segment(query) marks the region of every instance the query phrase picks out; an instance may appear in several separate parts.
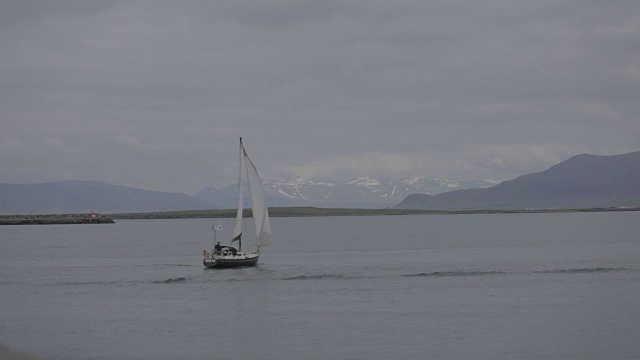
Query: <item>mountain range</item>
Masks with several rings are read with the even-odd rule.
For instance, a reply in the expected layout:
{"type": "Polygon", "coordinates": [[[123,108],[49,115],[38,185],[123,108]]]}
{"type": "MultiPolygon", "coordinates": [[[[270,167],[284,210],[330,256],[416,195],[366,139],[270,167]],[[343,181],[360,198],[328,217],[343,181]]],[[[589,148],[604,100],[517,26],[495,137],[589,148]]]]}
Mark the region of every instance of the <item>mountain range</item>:
{"type": "Polygon", "coordinates": [[[213,205],[185,194],[151,191],[93,181],[64,181],[59,182],[32,184],[6,184],[0,183],[0,214],[10,214],[87,213],[91,211],[109,213],[126,212],[167,211],[193,209],[211,209],[213,205]]]}
{"type": "MultiPolygon", "coordinates": [[[[418,178],[389,181],[362,177],[345,179],[337,181],[321,181],[298,178],[270,181],[264,181],[269,206],[309,206],[331,208],[383,208],[451,210],[557,208],[614,207],[640,207],[640,151],[621,155],[605,156],[583,154],[573,157],[542,172],[524,175],[514,179],[498,183],[486,180],[454,181],[446,179],[418,178]]],[[[220,189],[206,188],[191,196],[186,194],[152,191],[92,181],[63,181],[37,184],[0,184],[0,214],[64,213],[87,212],[93,211],[109,213],[191,210],[235,208],[237,199],[235,184],[220,189]]]]}
{"type": "Polygon", "coordinates": [[[405,209],[456,210],[491,209],[579,208],[600,207],[640,207],[640,151],[620,155],[602,156],[584,154],[575,156],[542,172],[524,175],[488,188],[460,190],[435,195],[421,194],[413,194],[405,198],[396,208],[405,209]]]}
{"type": "MultiPolygon", "coordinates": [[[[364,177],[350,178],[334,181],[317,181],[296,177],[270,181],[263,181],[268,204],[275,207],[290,206],[307,206],[331,208],[376,208],[391,207],[399,203],[408,195],[416,193],[437,194],[453,190],[485,187],[495,185],[496,181],[482,180],[457,181],[441,178],[410,178],[391,181],[364,177]]],[[[235,208],[237,200],[237,185],[231,185],[220,189],[206,188],[193,195],[198,199],[217,204],[225,208],[235,208]]]]}
{"type": "MultiPolygon", "coordinates": [[[[64,213],[88,212],[93,211],[107,213],[144,212],[214,209],[228,209],[235,208],[237,203],[237,185],[230,185],[220,189],[206,188],[191,196],[186,194],[152,191],[92,181],[63,181],[37,184],[0,184],[0,214],[64,213]]],[[[334,182],[320,181],[298,178],[285,179],[287,180],[264,181],[268,206],[310,206],[321,207],[372,208],[393,207],[407,195],[413,193],[426,193],[435,194],[456,189],[493,185],[491,181],[476,180],[457,182],[445,179],[430,179],[422,178],[406,179],[390,182],[368,178],[352,178],[334,182]]]]}

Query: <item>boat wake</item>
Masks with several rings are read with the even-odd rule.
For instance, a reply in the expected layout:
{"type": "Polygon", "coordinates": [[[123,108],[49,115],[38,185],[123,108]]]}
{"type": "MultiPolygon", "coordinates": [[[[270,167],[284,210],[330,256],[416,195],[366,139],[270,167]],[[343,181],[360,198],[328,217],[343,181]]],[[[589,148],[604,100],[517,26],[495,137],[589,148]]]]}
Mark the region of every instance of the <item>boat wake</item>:
{"type": "Polygon", "coordinates": [[[119,285],[130,284],[134,284],[137,282],[127,281],[72,281],[67,282],[60,282],[46,283],[41,286],[56,286],[54,287],[63,286],[90,286],[101,285],[99,286],[108,285],[119,285]]]}
{"type": "Polygon", "coordinates": [[[156,264],[153,266],[172,267],[195,267],[194,265],[188,264],[156,264]]]}
{"type": "Polygon", "coordinates": [[[161,280],[155,281],[152,283],[161,284],[168,284],[179,283],[183,283],[187,281],[187,278],[183,277],[178,277],[180,278],[170,278],[165,280],[161,280]]]}
{"type": "Polygon", "coordinates": [[[133,265],[136,267],[150,267],[148,266],[157,267],[196,267],[195,265],[189,264],[177,264],[173,263],[173,264],[168,263],[164,264],[158,264],[152,264],[151,265],[143,264],[133,265]]]}
{"type": "Polygon", "coordinates": [[[499,275],[506,274],[505,272],[497,271],[445,271],[441,272],[437,270],[436,272],[409,274],[402,275],[405,277],[444,277],[467,276],[476,276],[495,275],[499,275]]]}
{"type": "Polygon", "coordinates": [[[362,277],[354,276],[350,276],[338,274],[321,274],[319,275],[304,275],[289,277],[284,278],[283,280],[339,280],[356,279],[362,277]]]}
{"type": "MultiPolygon", "coordinates": [[[[498,271],[468,271],[456,270],[454,271],[446,271],[426,272],[411,274],[405,274],[404,277],[443,277],[466,276],[502,275],[508,274],[508,272],[498,271]]],[[[578,268],[558,269],[534,271],[531,273],[546,274],[570,274],[595,273],[625,271],[631,270],[629,268],[619,267],[620,268],[600,267],[595,267],[591,268],[578,268]]]]}
{"type": "Polygon", "coordinates": [[[577,268],[561,269],[545,270],[535,271],[535,273],[552,274],[566,274],[566,273],[570,274],[589,273],[608,272],[625,271],[630,269],[622,267],[619,268],[598,267],[592,268],[577,268]]]}

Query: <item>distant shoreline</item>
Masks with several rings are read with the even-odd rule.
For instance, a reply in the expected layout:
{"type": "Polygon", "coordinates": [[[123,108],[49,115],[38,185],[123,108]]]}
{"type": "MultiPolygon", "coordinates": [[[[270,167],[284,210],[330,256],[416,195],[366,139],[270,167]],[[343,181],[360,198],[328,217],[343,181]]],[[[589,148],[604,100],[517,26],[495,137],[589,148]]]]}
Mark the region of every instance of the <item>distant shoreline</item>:
{"type": "MultiPolygon", "coordinates": [[[[505,210],[494,209],[478,210],[453,210],[449,211],[439,210],[393,209],[362,209],[340,208],[292,207],[274,207],[269,209],[270,217],[313,217],[336,216],[375,216],[420,215],[453,215],[496,214],[552,213],[593,212],[617,212],[640,211],[640,207],[610,208],[597,207],[591,208],[543,209],[527,209],[505,210]]],[[[114,219],[180,219],[203,218],[234,218],[237,210],[231,209],[222,210],[197,210],[154,212],[116,213],[106,215],[76,214],[0,215],[0,225],[41,225],[64,224],[96,224],[115,223],[114,219]]],[[[245,209],[244,216],[251,217],[251,209],[245,209]]]]}
{"type": "MultiPolygon", "coordinates": [[[[449,215],[472,214],[508,214],[531,213],[558,213],[581,212],[607,212],[640,211],[640,207],[610,208],[603,208],[547,209],[492,210],[494,209],[480,210],[454,210],[450,211],[434,210],[392,209],[361,209],[339,208],[293,207],[274,207],[269,209],[269,213],[271,217],[308,217],[331,216],[368,216],[391,215],[449,215]]],[[[196,218],[234,218],[236,214],[236,210],[232,209],[224,210],[197,210],[162,212],[124,213],[112,214],[108,215],[114,219],[173,219],[196,218]]],[[[244,216],[251,216],[251,210],[245,209],[244,216]]]]}
{"type": "Polygon", "coordinates": [[[70,224],[107,224],[114,223],[114,219],[99,214],[91,213],[85,214],[81,213],[79,214],[40,214],[24,215],[20,214],[12,215],[0,215],[0,225],[47,225],[70,224]]]}

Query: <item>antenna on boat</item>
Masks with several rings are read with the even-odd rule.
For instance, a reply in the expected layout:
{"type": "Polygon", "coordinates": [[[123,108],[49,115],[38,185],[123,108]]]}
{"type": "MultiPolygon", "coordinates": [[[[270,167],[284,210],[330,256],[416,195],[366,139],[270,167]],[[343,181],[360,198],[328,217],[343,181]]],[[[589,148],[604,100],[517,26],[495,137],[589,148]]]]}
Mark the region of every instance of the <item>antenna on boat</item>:
{"type": "Polygon", "coordinates": [[[212,227],[212,228],[214,231],[214,245],[216,244],[217,236],[217,232],[218,230],[222,230],[222,226],[220,225],[215,225],[215,223],[212,227]]]}

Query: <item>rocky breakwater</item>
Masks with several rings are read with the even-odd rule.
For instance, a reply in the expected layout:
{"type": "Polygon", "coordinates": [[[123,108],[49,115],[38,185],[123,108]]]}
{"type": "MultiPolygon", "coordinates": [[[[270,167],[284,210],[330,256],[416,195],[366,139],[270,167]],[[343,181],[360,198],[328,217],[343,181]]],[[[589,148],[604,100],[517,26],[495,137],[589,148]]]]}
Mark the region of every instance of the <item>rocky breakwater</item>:
{"type": "Polygon", "coordinates": [[[0,225],[39,225],[62,224],[99,224],[114,223],[113,219],[94,213],[88,214],[57,214],[35,215],[0,215],[0,225]]]}

